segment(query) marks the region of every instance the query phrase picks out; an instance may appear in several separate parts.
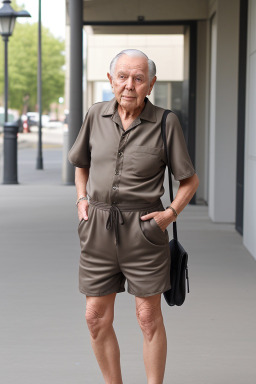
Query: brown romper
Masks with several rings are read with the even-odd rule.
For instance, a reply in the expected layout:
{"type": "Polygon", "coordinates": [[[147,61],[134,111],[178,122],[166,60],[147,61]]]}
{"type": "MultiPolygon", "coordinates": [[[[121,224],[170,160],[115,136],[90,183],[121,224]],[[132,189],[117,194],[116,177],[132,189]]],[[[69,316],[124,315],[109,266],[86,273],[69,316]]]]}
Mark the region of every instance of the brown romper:
{"type": "MultiPolygon", "coordinates": [[[[143,221],[139,218],[146,213],[164,210],[160,198],[164,192],[163,185],[166,161],[160,126],[164,109],[154,106],[147,98],[145,106],[139,117],[135,119],[127,130],[123,129],[115,98],[110,101],[95,104],[89,109],[77,138],[69,153],[69,161],[74,165],[81,168],[90,167],[89,178],[86,187],[89,200],[88,221],[82,220],[79,224],[78,231],[80,239],[81,251],[79,270],[79,290],[88,296],[101,296],[116,292],[123,292],[126,279],[128,284],[128,292],[136,296],[145,297],[164,292],[170,288],[170,262],[167,230],[163,232],[154,219],[143,221]]],[[[181,180],[192,176],[195,172],[187,150],[182,130],[175,114],[170,112],[166,120],[167,143],[170,157],[172,172],[176,180],[181,180]]]]}

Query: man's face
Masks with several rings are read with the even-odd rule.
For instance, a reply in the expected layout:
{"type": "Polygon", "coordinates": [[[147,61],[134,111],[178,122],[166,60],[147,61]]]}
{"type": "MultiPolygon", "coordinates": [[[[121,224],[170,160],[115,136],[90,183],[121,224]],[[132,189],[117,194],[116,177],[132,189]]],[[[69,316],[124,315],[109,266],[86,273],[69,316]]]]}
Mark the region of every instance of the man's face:
{"type": "Polygon", "coordinates": [[[147,59],[142,57],[133,57],[123,54],[118,60],[116,64],[113,77],[112,78],[108,72],[108,77],[110,82],[117,101],[121,107],[130,112],[136,111],[138,109],[143,106],[144,100],[146,96],[150,94],[151,91],[156,80],[156,77],[149,83],[148,63],[147,59]]]}

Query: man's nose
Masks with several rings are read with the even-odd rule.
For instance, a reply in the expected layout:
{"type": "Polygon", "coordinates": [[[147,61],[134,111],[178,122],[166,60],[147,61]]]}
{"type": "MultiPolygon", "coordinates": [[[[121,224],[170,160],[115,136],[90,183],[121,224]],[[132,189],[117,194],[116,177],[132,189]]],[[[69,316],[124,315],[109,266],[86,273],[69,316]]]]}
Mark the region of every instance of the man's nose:
{"type": "Polygon", "coordinates": [[[130,90],[134,89],[134,81],[132,77],[128,77],[126,83],[126,88],[130,90]]]}

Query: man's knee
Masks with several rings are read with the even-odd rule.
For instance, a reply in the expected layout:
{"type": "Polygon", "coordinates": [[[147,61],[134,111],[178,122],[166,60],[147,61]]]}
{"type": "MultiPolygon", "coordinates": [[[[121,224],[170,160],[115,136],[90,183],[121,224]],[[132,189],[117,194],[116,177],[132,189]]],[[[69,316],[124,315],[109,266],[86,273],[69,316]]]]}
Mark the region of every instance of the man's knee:
{"type": "Polygon", "coordinates": [[[158,305],[156,306],[153,305],[146,302],[138,306],[136,310],[136,314],[138,321],[139,324],[143,333],[147,338],[150,341],[153,337],[159,326],[162,326],[163,322],[163,318],[162,316],[161,309],[158,305]]]}
{"type": "Polygon", "coordinates": [[[99,335],[100,333],[103,334],[112,326],[114,317],[112,313],[96,306],[88,304],[86,307],[86,311],[85,316],[88,327],[88,328],[93,339],[96,339],[99,335]]]}

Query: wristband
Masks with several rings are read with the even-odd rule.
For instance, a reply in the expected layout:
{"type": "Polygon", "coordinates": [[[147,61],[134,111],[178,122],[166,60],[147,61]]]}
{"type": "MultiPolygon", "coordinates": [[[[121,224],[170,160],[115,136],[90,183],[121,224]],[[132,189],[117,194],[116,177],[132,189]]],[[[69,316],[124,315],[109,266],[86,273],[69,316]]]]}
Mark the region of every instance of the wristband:
{"type": "Polygon", "coordinates": [[[78,206],[79,202],[83,200],[88,200],[88,198],[84,196],[83,196],[79,198],[78,198],[76,202],[76,206],[78,206]]]}
{"type": "Polygon", "coordinates": [[[178,214],[176,210],[170,205],[171,206],[166,207],[166,209],[171,209],[173,213],[176,218],[178,217],[178,214]]]}

